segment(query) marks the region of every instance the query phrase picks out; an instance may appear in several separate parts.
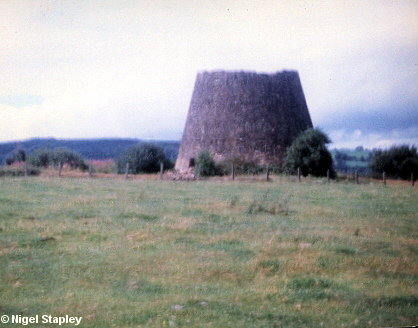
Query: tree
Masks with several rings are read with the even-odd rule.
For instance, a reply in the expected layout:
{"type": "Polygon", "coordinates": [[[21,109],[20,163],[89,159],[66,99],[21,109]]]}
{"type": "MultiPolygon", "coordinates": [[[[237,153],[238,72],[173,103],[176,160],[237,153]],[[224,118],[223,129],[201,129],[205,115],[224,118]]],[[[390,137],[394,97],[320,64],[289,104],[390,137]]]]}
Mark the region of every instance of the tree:
{"type": "Polygon", "coordinates": [[[40,149],[36,149],[33,153],[28,156],[28,163],[36,167],[48,167],[52,159],[52,152],[50,149],[44,148],[38,148],[40,149]]]}
{"type": "Polygon", "coordinates": [[[154,173],[160,171],[160,164],[163,163],[165,168],[171,168],[172,166],[169,160],[165,156],[163,148],[153,144],[145,143],[141,143],[130,147],[116,159],[117,173],[124,173],[126,169],[126,163],[129,163],[129,173],[133,174],[144,173],[154,173]]]}
{"type": "Polygon", "coordinates": [[[15,161],[18,162],[25,162],[26,160],[26,154],[25,150],[24,150],[20,148],[16,150],[15,149],[13,156],[14,154],[15,161]]]}
{"type": "Polygon", "coordinates": [[[374,177],[380,177],[384,171],[388,177],[393,178],[410,179],[413,172],[415,180],[418,176],[418,158],[417,149],[415,146],[403,145],[398,146],[393,146],[386,150],[375,150],[370,164],[370,168],[374,177]]]}
{"type": "Polygon", "coordinates": [[[56,166],[60,163],[69,165],[71,169],[75,169],[79,168],[85,171],[88,167],[83,156],[77,152],[64,147],[60,148],[54,148],[52,152],[52,163],[56,166]]]}
{"type": "Polygon", "coordinates": [[[206,148],[199,153],[197,158],[196,161],[195,173],[203,177],[216,175],[216,171],[217,171],[215,163],[210,153],[206,148]]]}
{"type": "Polygon", "coordinates": [[[7,165],[12,165],[13,163],[24,162],[26,161],[26,151],[20,148],[16,148],[9,156],[6,157],[5,161],[7,165]]]}
{"type": "Polygon", "coordinates": [[[335,177],[335,172],[333,168],[333,162],[332,157],[325,145],[332,142],[327,135],[319,129],[308,129],[300,134],[293,142],[291,146],[288,148],[286,157],[284,163],[284,169],[286,173],[292,174],[296,174],[298,168],[300,168],[302,176],[306,176],[309,174],[315,176],[327,176],[327,170],[330,170],[331,177],[335,177]]]}
{"type": "Polygon", "coordinates": [[[12,165],[15,161],[13,157],[11,156],[7,156],[9,157],[6,157],[5,161],[6,165],[12,165]]]}

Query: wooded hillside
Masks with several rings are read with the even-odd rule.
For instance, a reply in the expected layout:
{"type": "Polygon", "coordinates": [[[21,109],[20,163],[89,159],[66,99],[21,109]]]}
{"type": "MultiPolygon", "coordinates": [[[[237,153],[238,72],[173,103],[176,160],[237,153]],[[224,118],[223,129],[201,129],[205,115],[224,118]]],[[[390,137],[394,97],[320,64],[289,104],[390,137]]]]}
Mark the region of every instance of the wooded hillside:
{"type": "MultiPolygon", "coordinates": [[[[0,164],[3,164],[5,159],[10,153],[19,148],[25,150],[26,154],[30,154],[35,150],[41,148],[48,148],[52,149],[58,147],[65,147],[78,152],[86,158],[89,159],[103,159],[116,158],[129,147],[146,140],[134,139],[65,139],[43,138],[28,139],[30,140],[0,143],[0,164]]],[[[174,162],[177,157],[180,141],[146,141],[146,142],[155,143],[163,148],[168,159],[174,162]]]]}

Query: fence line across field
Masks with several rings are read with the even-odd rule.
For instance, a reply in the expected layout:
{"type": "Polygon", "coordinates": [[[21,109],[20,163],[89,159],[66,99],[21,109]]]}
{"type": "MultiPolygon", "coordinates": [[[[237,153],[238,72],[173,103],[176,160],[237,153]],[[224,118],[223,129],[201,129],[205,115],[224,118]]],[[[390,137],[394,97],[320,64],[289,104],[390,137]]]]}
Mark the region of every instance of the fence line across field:
{"type": "MultiPolygon", "coordinates": [[[[160,162],[159,180],[163,180],[164,174],[164,164],[160,162]]],[[[88,173],[90,178],[93,177],[93,167],[92,160],[89,160],[88,173]]],[[[265,180],[270,182],[270,168],[268,164],[266,167],[265,180]]],[[[235,165],[233,162],[231,165],[231,180],[235,181],[235,165]]],[[[354,182],[357,186],[359,183],[359,175],[358,171],[354,171],[354,182]]],[[[62,178],[62,169],[63,165],[61,161],[58,164],[58,177],[62,178]]],[[[300,167],[298,167],[297,172],[297,183],[301,182],[302,178],[301,171],[300,167]]],[[[384,186],[387,186],[387,181],[386,172],[382,172],[382,181],[384,186]]],[[[124,178],[127,179],[129,178],[129,164],[127,161],[124,178]]],[[[26,162],[24,164],[24,176],[28,178],[28,170],[26,162]]],[[[326,177],[327,179],[327,183],[330,183],[330,171],[328,168],[326,177]]],[[[414,175],[412,171],[411,176],[411,186],[414,187],[414,175]]],[[[198,171],[197,177],[200,178],[200,175],[198,171]]]]}

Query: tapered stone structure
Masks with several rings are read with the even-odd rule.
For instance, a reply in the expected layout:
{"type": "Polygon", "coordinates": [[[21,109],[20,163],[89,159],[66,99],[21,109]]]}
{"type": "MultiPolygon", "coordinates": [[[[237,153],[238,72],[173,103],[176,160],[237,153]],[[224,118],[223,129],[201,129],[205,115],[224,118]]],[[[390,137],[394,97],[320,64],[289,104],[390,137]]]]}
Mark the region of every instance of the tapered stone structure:
{"type": "Polygon", "coordinates": [[[198,73],[196,80],[189,110],[178,156],[175,167],[180,173],[188,171],[194,165],[194,161],[201,150],[206,149],[211,153],[216,162],[234,159],[261,165],[273,165],[282,163],[286,149],[300,132],[313,127],[298,73],[294,71],[285,71],[272,74],[260,74],[252,72],[234,72],[216,71],[198,73]]]}

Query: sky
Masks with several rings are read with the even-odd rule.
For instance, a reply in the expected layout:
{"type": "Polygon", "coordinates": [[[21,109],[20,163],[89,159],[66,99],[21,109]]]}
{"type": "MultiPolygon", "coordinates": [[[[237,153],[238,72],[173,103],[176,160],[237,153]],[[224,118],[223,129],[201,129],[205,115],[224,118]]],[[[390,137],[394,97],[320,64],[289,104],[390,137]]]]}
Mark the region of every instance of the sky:
{"type": "Polygon", "coordinates": [[[250,71],[269,73],[290,69],[298,70],[313,124],[329,135],[335,148],[363,146],[367,148],[385,148],[395,144],[418,144],[418,2],[402,0],[391,1],[355,0],[292,1],[270,0],[261,1],[113,0],[56,0],[52,1],[20,0],[0,0],[0,142],[42,137],[67,138],[100,138],[115,137],[157,140],[180,140],[182,135],[197,72],[217,70],[250,71]]]}

